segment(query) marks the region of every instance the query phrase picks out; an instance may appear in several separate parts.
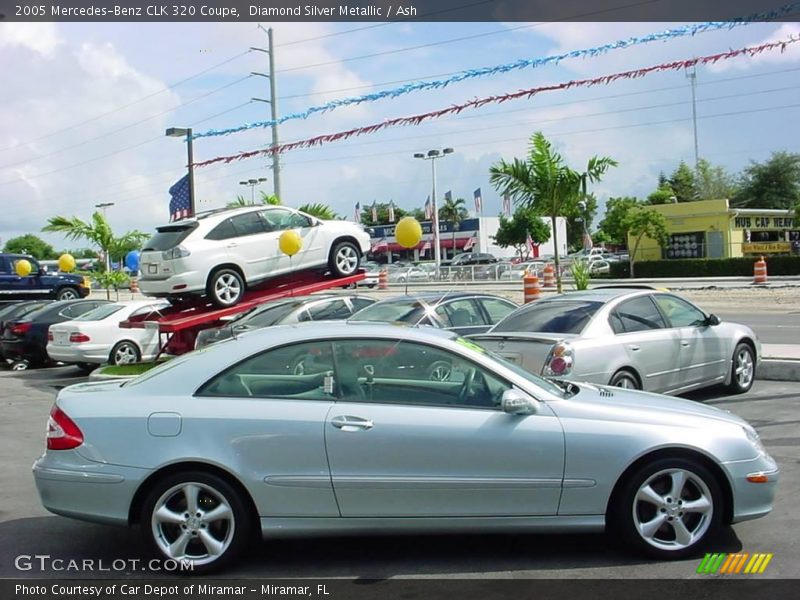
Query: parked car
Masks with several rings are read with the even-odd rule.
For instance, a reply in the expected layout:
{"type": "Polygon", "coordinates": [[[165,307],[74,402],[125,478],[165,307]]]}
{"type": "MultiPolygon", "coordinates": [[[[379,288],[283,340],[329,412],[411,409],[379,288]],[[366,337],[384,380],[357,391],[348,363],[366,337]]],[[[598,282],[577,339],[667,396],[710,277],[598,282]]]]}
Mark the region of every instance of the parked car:
{"type": "Polygon", "coordinates": [[[413,266],[408,267],[402,267],[388,272],[388,281],[394,283],[419,282],[427,282],[431,280],[434,274],[428,271],[428,270],[413,266]]]}
{"type": "Polygon", "coordinates": [[[373,304],[375,300],[367,297],[354,295],[315,295],[299,298],[286,298],[264,303],[230,321],[223,326],[199,331],[194,348],[200,348],[253,330],[277,325],[313,321],[345,320],[360,310],[373,304]]]}
{"type": "Polygon", "coordinates": [[[528,273],[534,273],[541,277],[542,276],[545,263],[540,261],[528,261],[514,264],[512,268],[501,273],[500,278],[504,280],[515,280],[523,278],[528,273]]]}
{"type": "Polygon", "coordinates": [[[449,266],[458,266],[475,265],[490,264],[499,262],[499,259],[488,253],[467,252],[458,255],[454,257],[449,266]]]}
{"type": "Polygon", "coordinates": [[[16,317],[14,321],[7,322],[0,338],[0,348],[5,358],[15,363],[14,368],[23,369],[29,366],[42,366],[48,363],[50,359],[47,353],[48,331],[52,325],[73,319],[99,306],[108,303],[104,300],[92,300],[84,299],[52,302],[22,317],[16,317]]]}
{"type": "Polygon", "coordinates": [[[362,286],[370,288],[374,288],[378,285],[380,273],[383,268],[379,263],[372,261],[362,262],[361,268],[365,271],[365,278],[361,281],[358,282],[357,286],[362,286]]]}
{"type": "Polygon", "coordinates": [[[350,320],[358,322],[387,322],[404,323],[415,326],[426,325],[454,331],[462,335],[484,332],[517,308],[516,304],[506,298],[489,294],[460,292],[454,293],[431,292],[427,293],[402,296],[382,300],[354,314],[350,320]]]}
{"type": "Polygon", "coordinates": [[[448,332],[372,324],[310,323],[260,330],[172,360],[128,382],[91,382],[60,389],[48,422],[45,453],[34,463],[33,474],[43,506],[55,514],[106,524],[137,526],[150,548],[162,558],[192,564],[187,574],[200,574],[233,563],[257,530],[265,537],[337,533],[526,532],[608,532],[630,551],[663,559],[681,559],[703,550],[725,525],[764,516],[772,509],[780,472],[751,425],[730,412],[688,400],[607,387],[545,380],[448,332]],[[452,365],[453,378],[438,382],[402,368],[423,353],[452,365]],[[327,369],[319,373],[293,372],[293,361],[298,354],[328,355],[327,369]],[[397,368],[379,368],[387,357],[397,368]]]}
{"type": "Polygon", "coordinates": [[[342,277],[356,274],[362,255],[370,249],[370,237],[362,226],[346,221],[324,221],[284,206],[252,206],[241,208],[212,211],[156,228],[158,232],[144,245],[140,260],[140,289],[144,294],[157,297],[179,298],[188,294],[205,294],[216,306],[229,307],[238,303],[248,288],[275,276],[308,269],[323,269],[342,277]],[[279,238],[287,230],[297,230],[303,243],[300,250],[293,258],[286,255],[279,249],[279,238]]]}
{"type": "Polygon", "coordinates": [[[159,352],[160,344],[160,337],[157,329],[147,328],[122,329],[119,324],[136,315],[155,313],[169,305],[166,301],[145,300],[124,302],[106,303],[84,313],[69,321],[51,325],[48,331],[46,352],[53,361],[76,365],[85,370],[90,370],[101,364],[108,363],[115,365],[128,364],[154,359],[159,352]]]}
{"type": "MultiPolygon", "coordinates": [[[[8,302],[10,303],[0,305],[0,340],[2,339],[3,333],[7,323],[13,322],[17,319],[23,318],[27,315],[41,308],[50,302],[49,300],[33,300],[31,301],[8,302]]],[[[4,363],[6,358],[3,352],[2,344],[0,342],[0,364],[4,363]]]]}
{"type": "Polygon", "coordinates": [[[21,254],[0,254],[0,301],[15,300],[33,300],[46,299],[69,300],[83,298],[89,295],[91,288],[88,278],[78,275],[58,272],[50,273],[33,257],[21,254]],[[27,260],[31,265],[30,275],[22,276],[17,274],[16,265],[20,260],[27,260]]]}
{"type": "Polygon", "coordinates": [[[746,325],[724,322],[677,295],[654,290],[606,287],[547,298],[526,305],[508,316],[485,334],[474,337],[475,341],[528,370],[542,375],[673,394],[723,383],[734,393],[745,393],[752,386],[760,353],[760,343],[754,332],[746,325]]]}

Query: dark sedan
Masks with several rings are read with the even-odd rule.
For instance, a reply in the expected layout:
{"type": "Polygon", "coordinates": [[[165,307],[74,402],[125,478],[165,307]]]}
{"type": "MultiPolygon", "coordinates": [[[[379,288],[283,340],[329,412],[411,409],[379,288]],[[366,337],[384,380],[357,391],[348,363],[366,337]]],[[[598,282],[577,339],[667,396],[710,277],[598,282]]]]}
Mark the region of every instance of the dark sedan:
{"type": "Polygon", "coordinates": [[[461,335],[481,333],[485,332],[518,307],[516,304],[506,298],[494,295],[460,292],[458,293],[427,293],[403,296],[383,300],[356,313],[350,320],[354,321],[391,322],[400,322],[413,325],[426,325],[453,331],[461,335]]]}
{"type": "Polygon", "coordinates": [[[49,359],[46,351],[49,327],[54,324],[70,320],[108,302],[104,300],[70,300],[52,302],[37,309],[23,316],[18,316],[12,321],[7,321],[0,338],[0,352],[8,360],[12,360],[15,369],[23,369],[29,366],[42,366],[48,363],[49,359]]]}
{"type": "MultiPolygon", "coordinates": [[[[0,305],[0,339],[2,339],[3,332],[7,324],[23,318],[48,304],[48,300],[37,300],[35,301],[25,301],[9,303],[0,305]]],[[[5,358],[1,343],[0,345],[0,364],[5,358]]]]}
{"type": "Polygon", "coordinates": [[[356,295],[316,295],[302,298],[286,298],[265,303],[239,316],[224,326],[202,331],[197,336],[195,348],[201,348],[245,332],[274,325],[313,321],[345,320],[358,311],[375,303],[374,299],[356,295]]]}

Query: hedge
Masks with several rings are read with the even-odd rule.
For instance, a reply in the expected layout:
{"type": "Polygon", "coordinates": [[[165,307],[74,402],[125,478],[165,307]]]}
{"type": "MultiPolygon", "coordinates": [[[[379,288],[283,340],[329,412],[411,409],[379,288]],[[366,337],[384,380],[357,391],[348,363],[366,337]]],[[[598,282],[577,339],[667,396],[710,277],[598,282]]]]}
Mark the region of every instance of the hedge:
{"type": "MultiPolygon", "coordinates": [[[[754,258],[739,258],[721,259],[681,259],[635,262],[635,273],[637,278],[705,277],[740,276],[748,277],[753,275],[754,258]]],[[[768,275],[778,276],[787,275],[800,275],[800,256],[775,256],[766,258],[768,275]]],[[[610,266],[609,278],[630,278],[630,268],[628,262],[613,262],[610,266]]]]}

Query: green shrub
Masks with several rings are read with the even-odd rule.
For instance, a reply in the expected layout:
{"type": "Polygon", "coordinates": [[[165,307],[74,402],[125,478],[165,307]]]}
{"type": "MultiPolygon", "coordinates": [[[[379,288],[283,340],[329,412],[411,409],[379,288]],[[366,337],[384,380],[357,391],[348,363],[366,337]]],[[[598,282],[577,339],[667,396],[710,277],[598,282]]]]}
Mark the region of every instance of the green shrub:
{"type": "MultiPolygon", "coordinates": [[[[748,277],[752,276],[755,259],[742,257],[722,259],[682,259],[635,262],[635,270],[637,278],[670,278],[693,277],[716,277],[735,276],[748,277]]],[[[800,256],[774,256],[766,258],[768,275],[777,276],[800,275],[800,256]]],[[[611,264],[609,278],[628,278],[630,274],[629,262],[616,262],[611,264]]]]}
{"type": "Polygon", "coordinates": [[[572,264],[570,268],[573,279],[573,284],[576,290],[580,291],[588,289],[590,278],[590,267],[588,261],[575,260],[572,264]]]}

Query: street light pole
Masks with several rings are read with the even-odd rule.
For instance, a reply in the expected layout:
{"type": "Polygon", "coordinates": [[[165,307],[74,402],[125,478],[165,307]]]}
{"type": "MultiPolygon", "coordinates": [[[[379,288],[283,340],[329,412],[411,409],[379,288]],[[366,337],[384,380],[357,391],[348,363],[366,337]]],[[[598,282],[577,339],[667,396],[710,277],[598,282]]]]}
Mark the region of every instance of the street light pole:
{"type": "Polygon", "coordinates": [[[260,177],[262,178],[251,179],[244,181],[239,181],[240,185],[251,186],[251,205],[255,205],[254,192],[255,187],[260,184],[267,181],[267,178],[260,177]]]}
{"type": "Polygon", "coordinates": [[[187,155],[188,165],[187,163],[188,174],[190,209],[191,216],[195,215],[195,191],[194,178],[193,155],[193,137],[192,128],[180,128],[172,127],[167,129],[165,135],[169,137],[186,137],[187,147],[187,155]]]}
{"type": "Polygon", "coordinates": [[[441,158],[454,152],[453,148],[448,147],[440,151],[435,149],[427,151],[427,154],[415,153],[413,157],[431,161],[432,172],[432,222],[434,249],[435,273],[436,280],[438,281],[440,277],[441,263],[441,256],[438,209],[436,191],[436,159],[441,158]]]}

